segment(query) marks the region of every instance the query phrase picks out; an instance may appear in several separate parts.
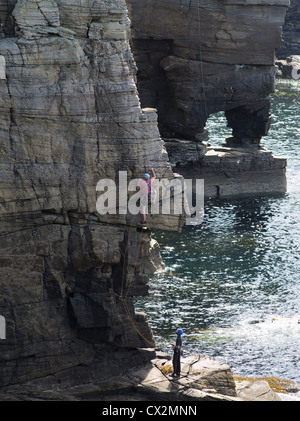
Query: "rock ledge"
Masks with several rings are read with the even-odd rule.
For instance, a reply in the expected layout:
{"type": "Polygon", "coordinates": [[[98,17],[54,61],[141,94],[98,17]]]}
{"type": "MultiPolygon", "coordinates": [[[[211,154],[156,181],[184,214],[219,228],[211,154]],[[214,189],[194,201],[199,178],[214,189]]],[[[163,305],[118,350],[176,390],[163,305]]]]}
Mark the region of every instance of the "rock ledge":
{"type": "Polygon", "coordinates": [[[38,379],[18,385],[12,385],[5,390],[0,390],[0,401],[96,401],[225,401],[282,401],[281,397],[271,389],[267,381],[261,378],[253,381],[233,375],[228,365],[205,355],[194,354],[181,358],[181,376],[177,379],[170,376],[172,372],[172,364],[170,355],[152,349],[139,349],[132,352],[132,358],[136,358],[136,351],[140,356],[138,366],[122,372],[120,368],[122,364],[119,363],[120,375],[116,375],[116,370],[112,370],[111,377],[104,369],[102,377],[93,367],[82,367],[82,372],[76,376],[76,382],[66,371],[42,379],[38,379]],[[89,375],[94,369],[94,377],[89,375]]]}

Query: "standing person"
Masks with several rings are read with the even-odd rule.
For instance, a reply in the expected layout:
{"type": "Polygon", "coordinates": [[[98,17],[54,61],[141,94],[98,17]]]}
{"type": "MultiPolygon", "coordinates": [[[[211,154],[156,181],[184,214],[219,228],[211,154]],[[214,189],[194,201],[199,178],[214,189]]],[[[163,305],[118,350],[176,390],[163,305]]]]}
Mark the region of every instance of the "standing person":
{"type": "Polygon", "coordinates": [[[140,202],[142,217],[142,224],[146,226],[146,208],[148,205],[149,200],[151,197],[151,186],[152,182],[156,177],[156,175],[153,168],[152,167],[152,172],[153,176],[152,179],[148,173],[143,174],[143,179],[140,179],[136,189],[141,191],[141,195],[140,202]]]}
{"type": "Polygon", "coordinates": [[[182,339],[181,337],[183,333],[183,330],[178,328],[176,331],[177,337],[176,344],[172,343],[171,345],[174,347],[173,360],[173,372],[171,375],[171,377],[179,377],[180,375],[181,367],[180,360],[182,343],[182,339]]]}

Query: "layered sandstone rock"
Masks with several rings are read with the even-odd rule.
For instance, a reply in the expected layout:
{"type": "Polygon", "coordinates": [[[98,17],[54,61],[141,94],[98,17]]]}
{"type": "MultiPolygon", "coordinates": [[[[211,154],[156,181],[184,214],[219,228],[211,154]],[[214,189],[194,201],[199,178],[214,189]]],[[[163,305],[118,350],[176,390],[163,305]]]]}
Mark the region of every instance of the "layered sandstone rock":
{"type": "MultiPolygon", "coordinates": [[[[6,385],[74,368],[80,364],[95,365],[113,371],[114,352],[120,348],[154,346],[153,337],[144,314],[135,314],[132,296],[148,294],[147,277],[143,268],[143,260],[149,261],[150,231],[136,228],[139,215],[128,220],[126,215],[101,215],[96,211],[97,183],[102,177],[118,181],[118,171],[127,171],[128,179],[138,177],[153,166],[159,177],[174,177],[157,126],[156,110],[141,110],[135,82],[136,69],[129,44],[129,22],[125,0],[110,1],[50,0],[19,1],[1,2],[0,14],[2,34],[0,50],[5,60],[5,79],[0,79],[0,225],[1,256],[0,261],[0,313],[6,320],[6,341],[1,341],[0,384],[6,385]]],[[[179,229],[181,223],[177,215],[172,219],[162,217],[154,223],[162,228],[179,229]]],[[[140,355],[132,353],[132,362],[125,350],[116,358],[127,366],[136,363],[140,355]]],[[[92,376],[93,368],[85,372],[92,376]]]]}
{"type": "MultiPolygon", "coordinates": [[[[157,125],[157,114],[152,104],[146,109],[142,109],[136,85],[136,66],[130,47],[129,23],[125,0],[76,0],[12,0],[0,3],[0,19],[1,27],[0,50],[5,62],[5,77],[0,79],[0,248],[0,313],[6,320],[6,341],[1,341],[0,384],[4,386],[48,375],[46,383],[54,377],[71,384],[84,383],[102,375],[117,375],[129,366],[145,362],[148,358],[137,347],[154,346],[153,336],[144,314],[134,312],[132,296],[147,294],[147,275],[142,261],[149,262],[150,232],[136,227],[137,218],[128,214],[100,215],[97,211],[97,183],[102,177],[118,181],[119,171],[127,171],[128,180],[137,177],[154,167],[158,177],[172,178],[173,174],[157,125]]],[[[187,9],[183,8],[179,21],[172,12],[165,24],[152,18],[157,4],[148,1],[146,11],[142,3],[135,2],[135,9],[148,16],[154,27],[151,37],[146,22],[144,36],[133,37],[153,63],[151,67],[146,59],[144,65],[160,79],[165,77],[172,83],[163,85],[158,97],[169,117],[165,122],[167,128],[181,132],[180,125],[187,117],[186,134],[201,138],[206,116],[205,107],[209,104],[198,92],[215,92],[211,97],[209,112],[228,104],[246,117],[253,112],[252,122],[261,122],[258,132],[250,122],[247,133],[235,131],[241,139],[257,139],[268,125],[266,102],[273,80],[272,52],[249,47],[259,25],[253,22],[266,22],[264,11],[272,11],[273,15],[267,26],[266,38],[275,44],[285,2],[247,2],[246,8],[239,2],[203,2],[199,10],[197,2],[187,2],[182,5],[191,9],[182,28],[180,21],[187,9]],[[223,89],[224,69],[234,70],[246,78],[237,78],[237,84],[250,86],[251,97],[247,105],[239,92],[234,100],[230,85],[223,89]],[[194,48],[193,43],[199,41],[199,20],[193,18],[200,11],[206,16],[207,41],[200,52],[205,55],[199,60],[199,48],[194,48]],[[210,86],[200,82],[194,98],[194,73],[207,63],[214,83],[210,86]],[[242,22],[249,21],[249,35],[237,30],[236,21],[229,23],[235,15],[236,6],[242,22]],[[212,39],[216,23],[218,31],[218,60],[222,58],[222,68],[213,62],[214,53],[212,39]],[[181,35],[170,40],[164,31],[181,26],[181,35]],[[233,44],[236,49],[234,63],[229,59],[233,44]],[[171,86],[175,93],[173,99],[166,95],[171,86]],[[187,94],[187,102],[182,96],[181,83],[187,94]]],[[[177,230],[184,224],[180,217],[159,215],[153,219],[149,218],[149,226],[177,230]]],[[[174,4],[178,13],[178,2],[161,1],[166,18],[174,4]]]]}
{"type": "Polygon", "coordinates": [[[251,143],[258,144],[261,137],[267,134],[269,125],[269,95],[274,89],[274,80],[275,70],[274,63],[275,49],[281,44],[281,29],[289,0],[232,1],[206,0],[177,0],[167,1],[129,0],[133,31],[133,49],[139,71],[139,88],[142,104],[158,108],[161,126],[168,132],[192,139],[202,133],[209,115],[218,111],[226,111],[229,126],[233,128],[233,136],[236,144],[251,143]]]}
{"type": "Polygon", "coordinates": [[[143,106],[157,107],[161,132],[166,139],[166,147],[170,155],[170,159],[177,171],[187,177],[204,178],[209,196],[230,195],[230,190],[238,194],[286,192],[285,160],[270,159],[259,151],[261,138],[267,135],[270,125],[270,95],[274,90],[276,67],[274,63],[275,51],[281,43],[281,29],[289,1],[283,0],[220,1],[216,0],[164,0],[160,1],[136,0],[127,0],[130,6],[130,14],[132,21],[132,39],[133,51],[138,67],[138,87],[143,106]],[[208,137],[205,125],[210,115],[219,111],[224,111],[233,135],[226,140],[226,150],[222,157],[222,164],[218,165],[220,152],[211,150],[208,157],[204,142],[208,137]],[[250,169],[242,163],[250,160],[256,163],[250,169]],[[223,175],[225,166],[231,167],[230,176],[223,175]],[[242,148],[241,155],[237,160],[236,148],[242,148]],[[181,143],[174,144],[174,137],[181,143]],[[222,188],[230,183],[230,188],[222,188]],[[253,147],[257,150],[245,150],[253,147]],[[180,162],[179,155],[184,157],[180,162]],[[254,183],[247,182],[255,179],[254,183]],[[275,182],[270,182],[275,177],[275,182]]]}
{"type": "Polygon", "coordinates": [[[287,187],[287,183],[285,174],[287,162],[286,158],[273,155],[270,151],[263,147],[258,148],[248,147],[238,147],[225,145],[218,147],[212,147],[198,142],[176,139],[166,139],[166,147],[169,154],[170,160],[173,164],[173,170],[183,175],[186,179],[190,178],[195,179],[199,178],[204,180],[204,193],[206,198],[230,198],[239,196],[258,195],[263,195],[267,193],[280,194],[286,191],[287,187]]]}

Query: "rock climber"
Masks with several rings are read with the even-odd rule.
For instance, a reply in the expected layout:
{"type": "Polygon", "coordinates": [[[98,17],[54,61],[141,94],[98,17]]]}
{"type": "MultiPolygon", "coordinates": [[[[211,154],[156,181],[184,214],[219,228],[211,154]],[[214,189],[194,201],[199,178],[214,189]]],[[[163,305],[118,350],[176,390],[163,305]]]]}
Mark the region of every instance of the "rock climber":
{"type": "Polygon", "coordinates": [[[146,207],[148,206],[149,200],[151,200],[152,193],[151,190],[151,186],[154,179],[156,179],[156,175],[154,170],[152,167],[152,172],[153,176],[152,179],[148,173],[144,174],[142,179],[140,179],[136,189],[141,191],[141,194],[140,203],[142,218],[142,224],[146,226],[146,207]]]}

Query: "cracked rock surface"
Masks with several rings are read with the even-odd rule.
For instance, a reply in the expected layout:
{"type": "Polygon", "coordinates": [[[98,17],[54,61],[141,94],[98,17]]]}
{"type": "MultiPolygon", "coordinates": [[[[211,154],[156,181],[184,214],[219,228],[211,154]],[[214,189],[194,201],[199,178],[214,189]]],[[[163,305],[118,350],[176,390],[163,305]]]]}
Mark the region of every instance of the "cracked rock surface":
{"type": "MultiPolygon", "coordinates": [[[[128,218],[126,214],[100,215],[97,211],[97,182],[103,178],[119,181],[119,171],[127,171],[128,180],[139,177],[154,166],[158,177],[173,178],[173,173],[158,130],[156,110],[142,110],[136,86],[136,68],[129,43],[129,22],[125,0],[109,1],[53,0],[11,1],[0,3],[0,51],[5,60],[5,78],[0,80],[0,311],[6,322],[6,340],[0,342],[0,386],[6,386],[70,370],[75,377],[78,366],[84,364],[100,364],[113,372],[109,362],[116,355],[124,355],[121,359],[126,366],[137,363],[129,358],[126,349],[153,345],[153,336],[145,315],[134,311],[133,296],[146,294],[150,264],[146,275],[142,263],[149,260],[151,233],[138,227],[139,215],[128,218]]],[[[164,229],[179,230],[182,225],[179,216],[158,218],[154,223],[150,218],[148,223],[164,229]]]]}

